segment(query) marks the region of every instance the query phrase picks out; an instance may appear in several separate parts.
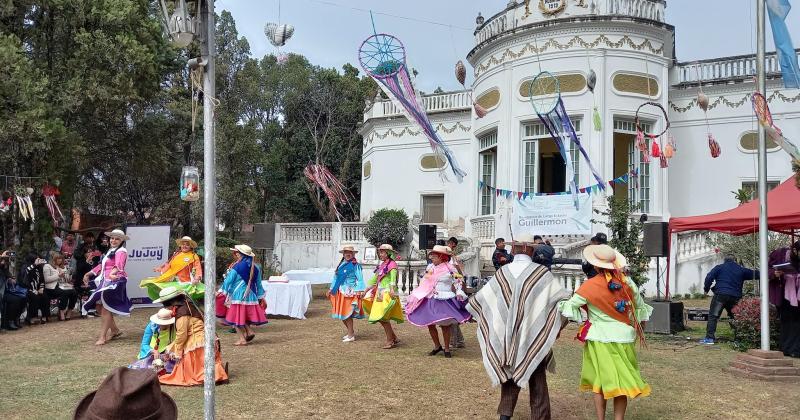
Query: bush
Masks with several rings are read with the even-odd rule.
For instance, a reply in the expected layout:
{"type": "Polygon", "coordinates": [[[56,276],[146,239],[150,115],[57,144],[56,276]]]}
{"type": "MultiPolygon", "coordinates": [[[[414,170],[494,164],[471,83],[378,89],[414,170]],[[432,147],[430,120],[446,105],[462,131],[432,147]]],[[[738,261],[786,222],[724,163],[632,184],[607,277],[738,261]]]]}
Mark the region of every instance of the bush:
{"type": "Polygon", "coordinates": [[[390,244],[397,250],[404,243],[408,232],[409,219],[404,210],[387,209],[385,208],[377,211],[370,219],[367,223],[364,233],[369,243],[377,247],[383,244],[390,244]]]}
{"type": "Polygon", "coordinates": [[[691,299],[692,295],[689,293],[685,293],[683,296],[684,299],[687,300],[691,299]]]}
{"type": "MultiPolygon", "coordinates": [[[[756,348],[760,348],[761,339],[760,330],[760,298],[743,298],[733,309],[734,320],[729,321],[734,334],[734,347],[740,351],[745,351],[756,348]]],[[[777,348],[777,344],[779,335],[779,327],[776,309],[770,304],[769,314],[770,324],[770,348],[777,348]]]]}

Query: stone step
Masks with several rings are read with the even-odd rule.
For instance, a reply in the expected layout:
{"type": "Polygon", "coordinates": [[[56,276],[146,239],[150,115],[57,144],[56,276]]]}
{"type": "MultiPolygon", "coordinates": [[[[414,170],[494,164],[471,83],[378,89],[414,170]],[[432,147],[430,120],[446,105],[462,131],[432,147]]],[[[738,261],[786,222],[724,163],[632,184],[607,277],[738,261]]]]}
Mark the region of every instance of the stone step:
{"type": "Polygon", "coordinates": [[[736,360],[740,361],[754,365],[761,366],[768,366],[793,367],[793,363],[792,359],[788,358],[776,359],[766,359],[755,356],[748,354],[741,354],[737,356],[736,360]]]}
{"type": "Polygon", "coordinates": [[[754,356],[766,359],[782,359],[785,357],[782,352],[776,351],[768,351],[756,349],[750,349],[747,353],[754,356]]]}
{"type": "Polygon", "coordinates": [[[778,366],[761,366],[744,362],[742,361],[736,360],[731,363],[731,366],[743,370],[754,372],[760,374],[774,376],[797,376],[800,380],[800,369],[794,367],[778,366]]]}
{"type": "Polygon", "coordinates": [[[755,379],[773,382],[800,383],[800,376],[772,376],[760,374],[753,372],[742,370],[731,366],[725,370],[735,375],[752,379],[755,379]]]}

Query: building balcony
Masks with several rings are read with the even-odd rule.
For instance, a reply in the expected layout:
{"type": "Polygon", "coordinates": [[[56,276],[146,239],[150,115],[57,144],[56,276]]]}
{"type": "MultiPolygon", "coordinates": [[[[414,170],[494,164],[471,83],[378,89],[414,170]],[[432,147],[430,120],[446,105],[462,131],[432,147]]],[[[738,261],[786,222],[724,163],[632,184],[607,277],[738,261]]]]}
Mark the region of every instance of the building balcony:
{"type": "MultiPolygon", "coordinates": [[[[680,63],[673,68],[671,75],[671,84],[678,89],[684,89],[696,87],[700,84],[707,85],[740,83],[756,76],[756,54],[744,55],[680,63]]],[[[776,52],[766,54],[766,71],[768,78],[781,78],[781,69],[776,52]]],[[[795,51],[800,57],[800,48],[795,51]]]]}
{"type": "MultiPolygon", "coordinates": [[[[422,98],[423,105],[428,114],[448,112],[457,112],[470,111],[472,104],[469,90],[456,91],[423,95],[422,98]]],[[[403,116],[402,111],[390,100],[378,100],[371,104],[366,110],[364,114],[364,122],[374,119],[403,116]]]]}

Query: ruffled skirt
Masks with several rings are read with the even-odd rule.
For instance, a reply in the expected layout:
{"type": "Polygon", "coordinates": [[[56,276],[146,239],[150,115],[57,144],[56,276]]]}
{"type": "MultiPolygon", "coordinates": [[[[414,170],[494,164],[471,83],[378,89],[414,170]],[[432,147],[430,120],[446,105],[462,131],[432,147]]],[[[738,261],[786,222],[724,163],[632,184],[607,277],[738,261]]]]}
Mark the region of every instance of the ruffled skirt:
{"type": "Polygon", "coordinates": [[[140,287],[146,289],[148,296],[152,301],[158,299],[160,291],[168,287],[175,287],[183,291],[195,301],[199,302],[204,299],[205,287],[202,283],[193,284],[189,282],[172,281],[170,282],[154,283],[151,281],[155,278],[149,278],[140,282],[140,287]]]}
{"type": "Polygon", "coordinates": [[[330,301],[332,305],[331,317],[335,319],[344,320],[351,318],[360,319],[364,318],[364,311],[362,305],[362,300],[357,296],[346,296],[344,293],[340,292],[330,296],[330,301]]]}
{"type": "Polygon", "coordinates": [[[634,343],[603,343],[590,340],[586,341],[583,352],[583,363],[581,373],[580,390],[603,394],[605,399],[610,399],[620,396],[625,396],[632,399],[637,397],[650,395],[652,388],[642,379],[635,350],[634,343]]]}
{"type": "MultiPolygon", "coordinates": [[[[203,385],[204,381],[204,346],[198,346],[198,347],[185,353],[181,359],[176,363],[171,373],[159,377],[159,382],[164,385],[187,386],[203,385]]],[[[215,381],[218,383],[223,382],[228,380],[228,375],[223,366],[220,351],[219,341],[216,342],[215,369],[215,381]]]]}
{"type": "Polygon", "coordinates": [[[413,312],[407,314],[408,321],[412,324],[421,327],[433,325],[442,326],[465,323],[472,317],[465,308],[465,302],[459,301],[456,297],[443,300],[432,298],[424,298],[413,312]]]}
{"type": "MultiPolygon", "coordinates": [[[[152,364],[155,359],[151,352],[146,358],[140,359],[133,363],[128,366],[128,368],[133,369],[152,369],[152,364]]],[[[164,362],[164,369],[167,374],[171,373],[174,369],[175,365],[176,364],[174,360],[169,359],[164,362]]]]}
{"type": "Polygon", "coordinates": [[[264,310],[258,305],[234,303],[227,307],[225,303],[226,299],[225,295],[219,294],[216,298],[216,315],[224,325],[236,327],[243,327],[247,325],[263,325],[268,323],[264,310]]]}
{"type": "Polygon", "coordinates": [[[384,292],[381,301],[378,301],[374,299],[362,299],[362,304],[365,312],[369,314],[368,318],[368,322],[371,323],[395,321],[397,323],[403,323],[404,321],[403,311],[398,297],[392,298],[388,292],[384,292]]]}
{"type": "Polygon", "coordinates": [[[104,280],[99,284],[97,289],[91,294],[88,300],[84,303],[83,308],[87,311],[94,310],[97,304],[102,304],[103,308],[117,315],[129,316],[132,304],[127,295],[126,288],[127,278],[121,278],[115,281],[104,280]]]}

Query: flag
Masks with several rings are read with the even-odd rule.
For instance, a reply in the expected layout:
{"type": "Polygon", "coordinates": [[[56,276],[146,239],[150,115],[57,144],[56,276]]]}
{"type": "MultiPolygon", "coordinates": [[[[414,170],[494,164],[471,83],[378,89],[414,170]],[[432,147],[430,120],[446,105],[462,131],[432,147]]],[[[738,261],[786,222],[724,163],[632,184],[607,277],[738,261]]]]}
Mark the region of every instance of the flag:
{"type": "Polygon", "coordinates": [[[770,23],[772,29],[774,41],[779,59],[785,88],[800,88],[800,68],[797,57],[788,28],[785,21],[791,7],[789,0],[766,0],[767,7],[770,23]]]}

